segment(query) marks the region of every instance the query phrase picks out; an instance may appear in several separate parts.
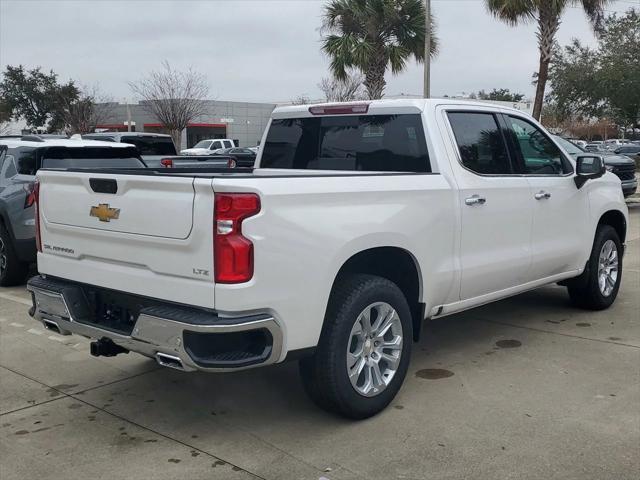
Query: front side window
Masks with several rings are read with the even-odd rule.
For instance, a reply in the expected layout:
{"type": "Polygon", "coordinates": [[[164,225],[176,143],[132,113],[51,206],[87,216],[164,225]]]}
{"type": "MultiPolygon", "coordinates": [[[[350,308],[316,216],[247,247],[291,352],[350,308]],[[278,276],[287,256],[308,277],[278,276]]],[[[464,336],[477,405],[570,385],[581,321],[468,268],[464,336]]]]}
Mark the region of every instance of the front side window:
{"type": "Polygon", "coordinates": [[[503,175],[513,173],[503,135],[495,117],[492,113],[482,112],[449,112],[448,116],[458,147],[462,163],[467,169],[480,174],[489,175],[503,175]]]}
{"type": "Polygon", "coordinates": [[[273,119],[262,152],[261,168],[332,170],[394,172],[427,172],[431,171],[421,116],[417,114],[395,115],[336,116],[284,119],[273,119]]]}
{"type": "Polygon", "coordinates": [[[509,116],[506,117],[514,137],[517,152],[523,165],[525,174],[536,175],[560,175],[571,173],[572,167],[560,150],[541,130],[531,123],[518,117],[509,116]]]}

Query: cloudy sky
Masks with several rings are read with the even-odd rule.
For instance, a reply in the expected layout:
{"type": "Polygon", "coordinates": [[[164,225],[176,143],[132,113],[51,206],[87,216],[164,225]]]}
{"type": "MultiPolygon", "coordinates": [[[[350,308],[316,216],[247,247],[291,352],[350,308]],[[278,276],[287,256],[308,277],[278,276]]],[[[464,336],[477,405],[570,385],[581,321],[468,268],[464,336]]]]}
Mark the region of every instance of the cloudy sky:
{"type": "MultiPolygon", "coordinates": [[[[286,101],[300,94],[321,98],[317,83],[327,72],[328,60],[320,51],[320,25],[324,0],[162,0],[0,0],[0,66],[21,64],[52,69],[63,79],[71,78],[84,85],[96,85],[111,98],[121,101],[132,96],[127,83],[158,67],[164,59],[180,69],[192,66],[208,76],[212,99],[245,101],[286,101]]],[[[432,0],[432,8],[436,18],[441,51],[432,68],[432,91],[434,96],[503,87],[532,96],[531,76],[538,64],[533,25],[510,28],[487,15],[483,0],[432,0]]],[[[557,37],[562,44],[576,37],[592,45],[594,38],[585,16],[579,8],[568,8],[557,37]]],[[[422,68],[412,63],[405,73],[394,77],[388,74],[387,94],[421,94],[422,68]]],[[[611,12],[622,12],[634,6],[640,7],[640,0],[615,0],[606,9],[611,12]]]]}

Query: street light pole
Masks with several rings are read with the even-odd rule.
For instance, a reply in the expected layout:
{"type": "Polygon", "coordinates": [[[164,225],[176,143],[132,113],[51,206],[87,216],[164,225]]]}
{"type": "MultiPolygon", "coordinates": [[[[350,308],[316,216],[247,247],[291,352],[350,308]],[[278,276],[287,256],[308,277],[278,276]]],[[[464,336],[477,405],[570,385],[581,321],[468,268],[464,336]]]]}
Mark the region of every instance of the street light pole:
{"type": "Polygon", "coordinates": [[[424,77],[423,94],[424,98],[430,98],[430,61],[431,39],[431,29],[430,14],[431,0],[425,0],[425,11],[426,15],[425,26],[426,31],[425,34],[425,42],[424,65],[424,77]]]}

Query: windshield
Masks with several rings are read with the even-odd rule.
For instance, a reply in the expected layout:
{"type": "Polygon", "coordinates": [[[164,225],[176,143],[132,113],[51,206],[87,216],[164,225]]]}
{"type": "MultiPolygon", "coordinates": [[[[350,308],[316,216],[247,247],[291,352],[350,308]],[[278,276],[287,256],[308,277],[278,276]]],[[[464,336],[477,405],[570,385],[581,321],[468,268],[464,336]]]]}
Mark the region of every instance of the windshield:
{"type": "Polygon", "coordinates": [[[42,164],[43,168],[144,168],[145,166],[138,153],[135,147],[121,148],[99,147],[51,147],[43,149],[42,158],[42,164]]]}
{"type": "Polygon", "coordinates": [[[208,149],[210,146],[212,142],[212,140],[203,140],[199,142],[193,147],[191,148],[201,148],[208,149]]]}
{"type": "Polygon", "coordinates": [[[121,136],[121,142],[134,145],[137,147],[141,155],[157,156],[164,155],[176,155],[176,151],[172,139],[168,137],[140,136],[121,136]]]}
{"type": "Polygon", "coordinates": [[[578,155],[584,152],[584,150],[573,143],[561,137],[557,136],[553,136],[555,141],[568,153],[573,156],[578,155]]]}
{"type": "Polygon", "coordinates": [[[284,119],[276,119],[272,121],[262,153],[261,167],[266,168],[331,170],[395,172],[431,172],[421,117],[418,113],[395,115],[336,116],[284,119]]]}

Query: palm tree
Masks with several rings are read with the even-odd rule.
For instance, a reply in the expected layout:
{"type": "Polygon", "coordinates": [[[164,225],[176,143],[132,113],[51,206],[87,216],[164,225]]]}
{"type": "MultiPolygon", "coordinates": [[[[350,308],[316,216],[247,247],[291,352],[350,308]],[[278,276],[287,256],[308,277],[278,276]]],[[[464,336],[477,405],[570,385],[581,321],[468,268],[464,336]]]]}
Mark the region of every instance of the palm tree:
{"type": "MultiPolygon", "coordinates": [[[[404,70],[408,59],[412,56],[419,62],[423,62],[425,53],[426,15],[424,0],[330,0],[323,15],[323,30],[324,34],[322,50],[330,56],[332,74],[339,80],[345,80],[348,76],[348,69],[353,68],[362,72],[365,78],[363,83],[370,99],[377,99],[382,97],[386,84],[385,73],[389,65],[393,74],[398,74],[404,70]]],[[[431,18],[431,57],[437,53],[437,40],[433,33],[433,18],[431,18]]]]}
{"type": "Polygon", "coordinates": [[[604,16],[604,6],[611,0],[485,0],[488,10],[497,18],[512,26],[533,21],[537,22],[537,36],[540,55],[536,84],[536,94],[534,105],[533,116],[539,120],[541,114],[550,61],[555,41],[555,36],[560,25],[563,12],[569,6],[582,6],[593,27],[597,32],[600,27],[604,16]]]}

